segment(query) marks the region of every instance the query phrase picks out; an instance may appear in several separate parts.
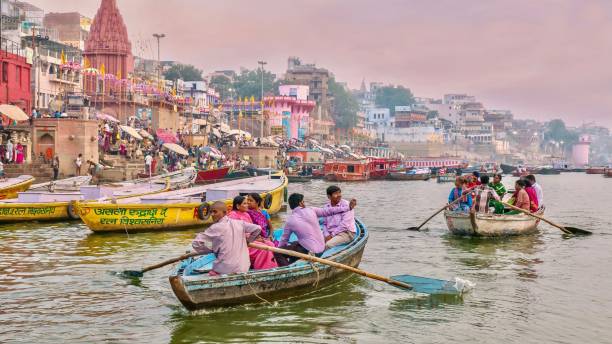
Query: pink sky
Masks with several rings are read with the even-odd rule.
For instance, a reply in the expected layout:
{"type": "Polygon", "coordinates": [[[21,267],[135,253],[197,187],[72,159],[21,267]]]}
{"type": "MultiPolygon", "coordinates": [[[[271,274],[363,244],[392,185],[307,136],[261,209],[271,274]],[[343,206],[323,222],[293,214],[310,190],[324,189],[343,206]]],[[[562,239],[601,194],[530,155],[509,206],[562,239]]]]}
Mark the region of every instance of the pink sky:
{"type": "MultiPolygon", "coordinates": [[[[253,0],[117,0],[126,23],[135,54],[150,58],[156,57],[152,34],[162,32],[168,36],[162,42],[162,59],[194,64],[206,72],[223,69],[256,68],[258,59],[267,60],[269,69],[278,74],[285,72],[287,56],[300,56],[304,62],[313,62],[332,71],[340,81],[347,81],[351,87],[358,88],[362,79],[406,85],[418,96],[439,98],[445,93],[466,93],[474,95],[489,108],[510,109],[520,118],[552,119],[562,118],[572,125],[594,121],[612,128],[612,1],[516,0],[500,1],[412,0],[295,0],[289,1],[253,0]]],[[[101,0],[29,0],[47,12],[74,11],[93,17],[101,0]]]]}

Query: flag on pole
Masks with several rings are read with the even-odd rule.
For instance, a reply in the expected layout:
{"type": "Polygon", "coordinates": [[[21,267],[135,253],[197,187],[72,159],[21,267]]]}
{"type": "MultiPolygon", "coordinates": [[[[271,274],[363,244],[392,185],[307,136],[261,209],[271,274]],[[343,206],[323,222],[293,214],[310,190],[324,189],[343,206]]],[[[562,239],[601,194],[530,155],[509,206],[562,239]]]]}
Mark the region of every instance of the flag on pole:
{"type": "Polygon", "coordinates": [[[100,72],[104,77],[105,73],[105,67],[104,63],[102,63],[99,70],[100,70],[100,72]]]}
{"type": "Polygon", "coordinates": [[[117,73],[117,79],[120,80],[122,79],[122,74],[120,68],[117,73]]]}
{"type": "Polygon", "coordinates": [[[84,66],[83,65],[84,69],[86,69],[90,68],[90,64],[89,60],[85,57],[83,62],[84,66]]]}
{"type": "Polygon", "coordinates": [[[255,97],[253,96],[251,96],[250,101],[253,106],[255,102],[255,97]]]}
{"type": "Polygon", "coordinates": [[[62,66],[63,64],[64,66],[67,62],[66,60],[66,56],[63,49],[61,52],[60,58],[62,66]]]}

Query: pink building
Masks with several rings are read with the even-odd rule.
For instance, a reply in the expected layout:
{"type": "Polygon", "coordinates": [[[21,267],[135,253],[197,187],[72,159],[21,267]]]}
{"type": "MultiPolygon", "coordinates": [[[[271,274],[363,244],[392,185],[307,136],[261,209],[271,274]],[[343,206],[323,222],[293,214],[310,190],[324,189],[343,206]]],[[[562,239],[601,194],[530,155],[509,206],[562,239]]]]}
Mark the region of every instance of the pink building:
{"type": "Polygon", "coordinates": [[[588,135],[581,135],[578,143],[574,144],[572,150],[572,162],[575,167],[586,167],[589,163],[589,155],[591,140],[588,135]]]}
{"type": "Polygon", "coordinates": [[[291,139],[303,139],[310,131],[310,114],[316,105],[315,101],[307,100],[309,92],[309,87],[302,85],[283,85],[278,88],[281,96],[267,97],[263,100],[266,107],[265,111],[270,112],[269,122],[272,133],[277,134],[281,134],[291,139]]]}

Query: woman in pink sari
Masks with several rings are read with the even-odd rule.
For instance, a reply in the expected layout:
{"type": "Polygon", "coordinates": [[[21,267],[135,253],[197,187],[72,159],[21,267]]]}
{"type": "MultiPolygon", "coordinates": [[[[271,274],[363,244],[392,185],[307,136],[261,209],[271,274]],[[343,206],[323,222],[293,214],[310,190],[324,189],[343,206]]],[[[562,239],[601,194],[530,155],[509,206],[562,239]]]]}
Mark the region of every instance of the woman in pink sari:
{"type": "Polygon", "coordinates": [[[22,164],[24,160],[24,150],[23,145],[20,144],[22,143],[18,143],[16,146],[15,151],[15,160],[17,164],[22,164]]]}
{"type": "MultiPolygon", "coordinates": [[[[278,267],[272,252],[251,248],[249,248],[249,255],[251,263],[251,268],[255,270],[270,269],[278,267]]],[[[257,222],[254,222],[249,213],[249,204],[247,200],[244,196],[236,196],[233,201],[233,210],[228,215],[229,218],[240,220],[249,223],[254,223],[260,225],[262,228],[262,236],[264,233],[264,226],[257,222]]],[[[274,246],[274,244],[269,240],[260,235],[256,240],[260,244],[264,244],[270,246],[274,246]]],[[[267,229],[268,227],[267,223],[265,223],[266,229],[265,233],[268,233],[267,229]]],[[[261,222],[260,217],[257,221],[261,222]]]]}

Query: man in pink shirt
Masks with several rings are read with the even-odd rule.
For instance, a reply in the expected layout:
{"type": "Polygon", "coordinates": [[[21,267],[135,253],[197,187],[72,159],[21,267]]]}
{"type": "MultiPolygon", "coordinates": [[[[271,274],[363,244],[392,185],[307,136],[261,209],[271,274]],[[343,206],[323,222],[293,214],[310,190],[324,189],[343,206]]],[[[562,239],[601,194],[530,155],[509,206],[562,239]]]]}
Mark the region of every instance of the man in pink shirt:
{"type": "MultiPolygon", "coordinates": [[[[285,225],[283,233],[280,240],[279,247],[285,249],[303,253],[311,252],[315,254],[320,254],[324,252],[325,248],[325,240],[322,232],[320,228],[318,218],[351,211],[356,205],[356,200],[352,200],[344,206],[329,208],[322,208],[306,207],[304,201],[304,195],[295,193],[290,195],[288,202],[292,212],[285,225]],[[296,234],[298,240],[288,245],[288,241],[292,233],[296,234]]],[[[279,266],[286,266],[297,260],[297,258],[275,253],[275,258],[279,266]]]]}
{"type": "Polygon", "coordinates": [[[195,251],[204,254],[215,253],[216,257],[210,275],[216,275],[248,272],[251,263],[249,258],[248,243],[254,241],[259,235],[262,228],[258,225],[252,224],[239,220],[230,219],[226,216],[227,210],[225,203],[218,201],[213,204],[211,208],[211,216],[214,222],[206,231],[198,234],[192,244],[195,251]]]}
{"type": "MultiPolygon", "coordinates": [[[[328,249],[332,247],[347,243],[353,240],[355,236],[355,225],[354,212],[351,207],[351,211],[339,213],[325,217],[323,224],[323,233],[325,237],[325,248],[328,249]]],[[[324,206],[324,209],[329,209],[340,208],[348,206],[349,202],[343,199],[340,187],[333,185],[326,189],[326,193],[330,202],[324,206]]]]}

